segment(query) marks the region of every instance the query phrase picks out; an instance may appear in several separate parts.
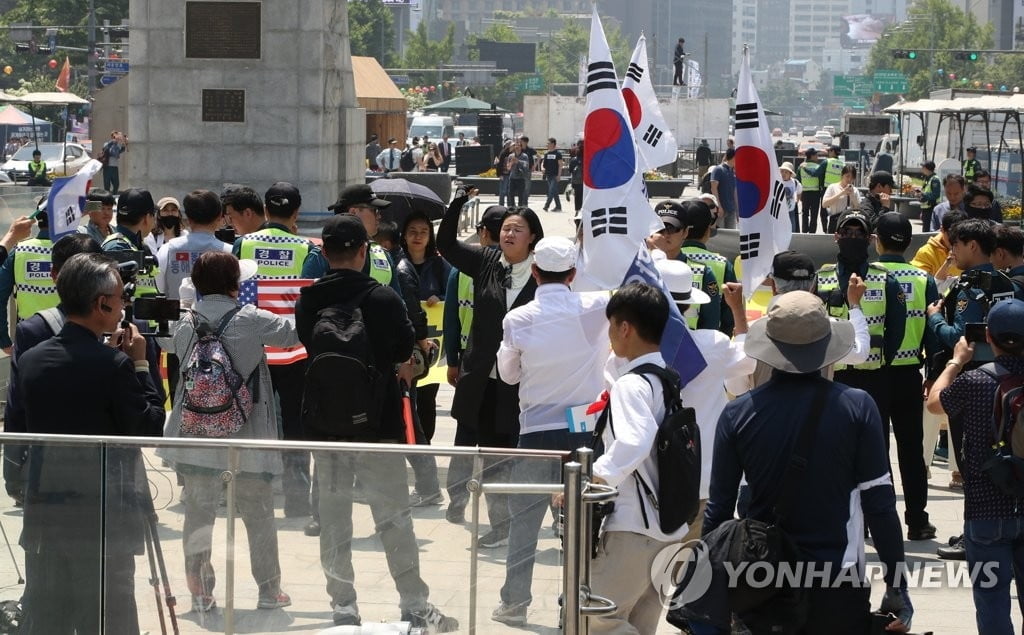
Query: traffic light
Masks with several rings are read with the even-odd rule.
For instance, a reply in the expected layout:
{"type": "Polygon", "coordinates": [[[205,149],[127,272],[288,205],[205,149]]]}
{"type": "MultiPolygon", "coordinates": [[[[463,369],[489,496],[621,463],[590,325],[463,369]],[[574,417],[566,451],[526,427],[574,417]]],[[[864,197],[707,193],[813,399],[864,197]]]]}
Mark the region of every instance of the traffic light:
{"type": "Polygon", "coordinates": [[[892,51],[893,57],[897,59],[904,59],[915,60],[918,55],[918,51],[914,50],[897,49],[892,51]]]}
{"type": "Polygon", "coordinates": [[[980,54],[976,51],[955,51],[954,54],[954,58],[958,60],[974,62],[979,60],[980,54]]]}

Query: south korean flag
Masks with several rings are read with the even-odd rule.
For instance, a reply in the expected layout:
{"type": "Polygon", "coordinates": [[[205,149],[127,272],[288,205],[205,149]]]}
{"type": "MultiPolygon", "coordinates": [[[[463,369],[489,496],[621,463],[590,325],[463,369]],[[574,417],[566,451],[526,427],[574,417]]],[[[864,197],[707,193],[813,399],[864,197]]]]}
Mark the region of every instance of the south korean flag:
{"type": "Polygon", "coordinates": [[[742,283],[747,300],[770,273],[774,255],[789,248],[791,237],[791,226],[785,201],[785,189],[782,183],[765,114],[752,80],[749,64],[749,52],[745,47],[739,75],[735,113],[735,136],[736,148],[735,165],[739,223],[740,254],[742,265],[742,283]]]}
{"type": "Polygon", "coordinates": [[[606,39],[595,5],[592,21],[587,73],[587,112],[584,127],[582,230],[583,238],[579,269],[598,289],[617,289],[645,239],[664,227],[647,199],[637,147],[606,39]]]}
{"type": "Polygon", "coordinates": [[[650,76],[645,37],[641,34],[622,83],[622,92],[641,157],[641,162],[648,171],[675,162],[677,154],[677,143],[673,133],[669,128],[660,109],[650,76]]]}

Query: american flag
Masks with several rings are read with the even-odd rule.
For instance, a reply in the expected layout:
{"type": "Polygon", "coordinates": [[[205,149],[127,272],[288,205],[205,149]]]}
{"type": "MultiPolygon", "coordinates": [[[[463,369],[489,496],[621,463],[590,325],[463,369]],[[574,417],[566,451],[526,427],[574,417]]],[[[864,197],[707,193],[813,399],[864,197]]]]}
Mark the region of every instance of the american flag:
{"type": "MultiPolygon", "coordinates": [[[[299,297],[301,288],[311,285],[314,279],[288,279],[258,280],[253,279],[240,282],[239,303],[250,304],[284,317],[294,323],[296,303],[299,297]]],[[[304,359],[308,356],[303,345],[287,348],[266,347],[268,365],[288,365],[304,359]]]]}

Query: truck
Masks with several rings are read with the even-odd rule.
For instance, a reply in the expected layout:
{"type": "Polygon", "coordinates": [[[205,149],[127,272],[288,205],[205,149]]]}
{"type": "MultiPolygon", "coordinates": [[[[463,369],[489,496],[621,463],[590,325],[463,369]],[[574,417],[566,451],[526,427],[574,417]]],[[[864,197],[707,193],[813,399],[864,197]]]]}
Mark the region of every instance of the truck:
{"type": "Polygon", "coordinates": [[[852,151],[860,149],[862,142],[867,150],[877,150],[883,137],[894,131],[893,121],[891,115],[876,115],[847,113],[843,116],[842,129],[844,144],[844,148],[852,151]]]}

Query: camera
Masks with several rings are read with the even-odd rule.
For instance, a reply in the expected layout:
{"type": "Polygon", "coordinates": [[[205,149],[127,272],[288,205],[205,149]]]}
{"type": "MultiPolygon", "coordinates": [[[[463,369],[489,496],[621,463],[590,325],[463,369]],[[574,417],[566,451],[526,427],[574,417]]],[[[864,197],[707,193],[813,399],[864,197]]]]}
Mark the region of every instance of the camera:
{"type": "Polygon", "coordinates": [[[234,228],[230,227],[223,227],[214,232],[215,237],[222,242],[233,245],[237,237],[234,228]]]}
{"type": "Polygon", "coordinates": [[[104,252],[118,262],[118,270],[124,285],[133,285],[133,289],[139,274],[148,274],[152,269],[156,268],[158,263],[156,258],[141,251],[133,251],[122,250],[118,251],[104,252]]]}
{"type": "Polygon", "coordinates": [[[985,323],[966,323],[964,335],[968,343],[974,343],[974,354],[972,358],[972,362],[985,362],[994,361],[995,358],[994,353],[986,338],[987,326],[985,323]]]}
{"type": "Polygon", "coordinates": [[[158,323],[157,333],[142,333],[148,337],[170,337],[169,322],[178,320],[180,316],[180,300],[170,299],[162,294],[149,294],[136,298],[135,296],[138,274],[147,274],[157,266],[156,258],[140,251],[113,251],[107,253],[118,262],[118,270],[124,286],[125,308],[124,325],[132,323],[136,318],[158,323]]]}
{"type": "Polygon", "coordinates": [[[992,290],[992,284],[993,276],[991,272],[978,270],[971,270],[963,272],[957,282],[957,286],[961,289],[974,288],[979,289],[987,293],[992,290]]]}

